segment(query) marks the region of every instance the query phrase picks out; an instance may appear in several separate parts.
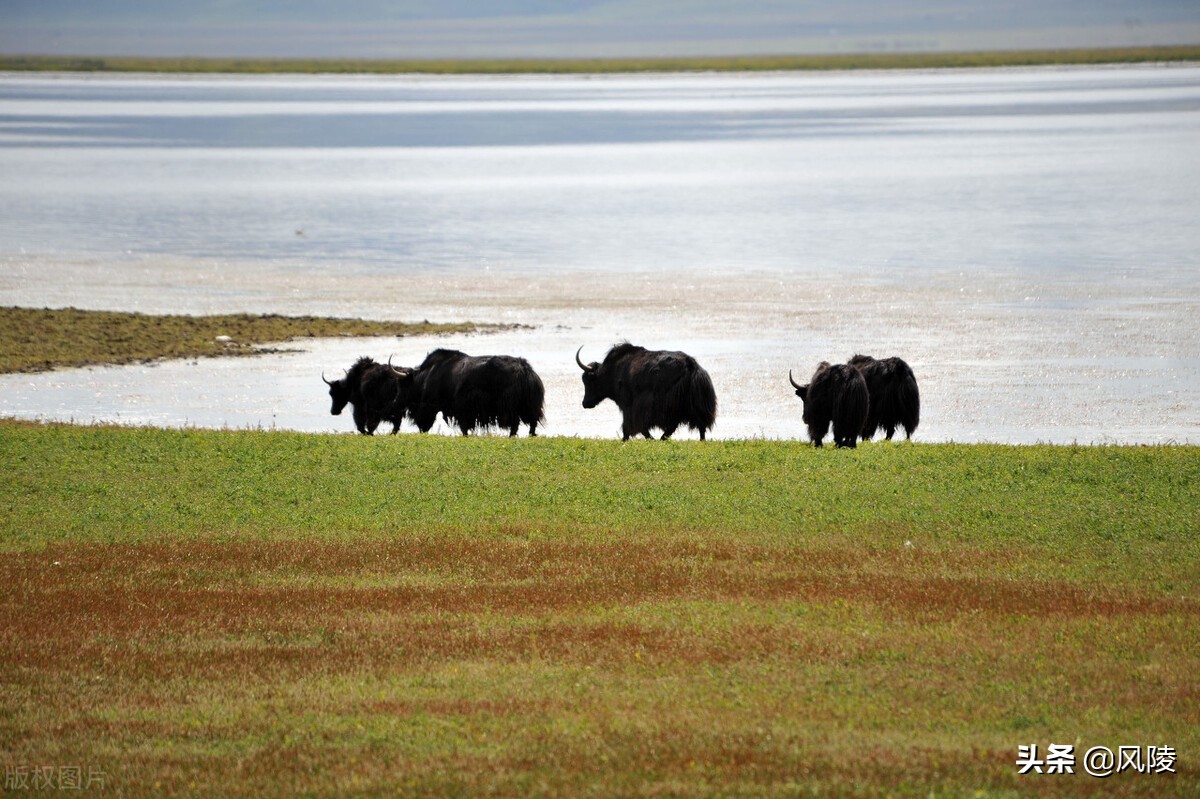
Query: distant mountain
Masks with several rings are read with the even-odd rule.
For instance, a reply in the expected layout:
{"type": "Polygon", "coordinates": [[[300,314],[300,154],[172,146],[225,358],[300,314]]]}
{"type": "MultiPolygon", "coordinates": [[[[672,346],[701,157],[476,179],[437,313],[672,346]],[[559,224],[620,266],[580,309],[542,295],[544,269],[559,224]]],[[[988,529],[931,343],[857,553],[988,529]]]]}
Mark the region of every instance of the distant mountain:
{"type": "Polygon", "coordinates": [[[0,0],[0,54],[23,54],[266,57],[428,58],[701,55],[959,50],[1115,46],[1200,43],[1200,3],[1196,0],[932,0],[915,4],[875,0],[734,2],[730,0],[377,0],[85,0],[0,0]]]}

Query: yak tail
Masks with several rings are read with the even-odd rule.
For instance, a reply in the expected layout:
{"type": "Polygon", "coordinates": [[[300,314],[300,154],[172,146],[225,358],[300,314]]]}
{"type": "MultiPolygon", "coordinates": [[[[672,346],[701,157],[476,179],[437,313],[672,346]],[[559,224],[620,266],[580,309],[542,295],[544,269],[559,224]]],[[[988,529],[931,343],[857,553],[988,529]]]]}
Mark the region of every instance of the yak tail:
{"type": "Polygon", "coordinates": [[[898,420],[905,430],[906,438],[911,438],[919,423],[920,415],[920,399],[918,387],[913,371],[906,366],[904,373],[900,375],[895,388],[895,398],[898,420]]]}
{"type": "Polygon", "coordinates": [[[523,395],[522,406],[527,411],[527,418],[523,419],[526,423],[536,423],[540,424],[545,422],[544,407],[544,400],[545,392],[544,383],[538,375],[527,362],[523,368],[524,374],[521,382],[523,395]]]}
{"type": "MultiPolygon", "coordinates": [[[[859,437],[858,431],[866,425],[870,415],[872,402],[867,384],[855,370],[853,375],[858,379],[853,379],[846,385],[840,401],[840,407],[835,410],[836,415],[856,431],[850,437],[851,443],[859,437]]],[[[838,431],[838,426],[835,422],[835,435],[838,431]]]]}
{"type": "Polygon", "coordinates": [[[683,409],[686,422],[689,426],[703,433],[709,430],[714,426],[717,413],[717,398],[709,373],[698,365],[694,365],[688,377],[680,383],[684,389],[681,405],[683,409]]]}
{"type": "Polygon", "coordinates": [[[518,372],[506,393],[507,406],[504,410],[511,414],[513,418],[519,419],[525,424],[539,424],[544,422],[544,401],[545,389],[541,378],[527,361],[521,360],[518,364],[518,372]]]}

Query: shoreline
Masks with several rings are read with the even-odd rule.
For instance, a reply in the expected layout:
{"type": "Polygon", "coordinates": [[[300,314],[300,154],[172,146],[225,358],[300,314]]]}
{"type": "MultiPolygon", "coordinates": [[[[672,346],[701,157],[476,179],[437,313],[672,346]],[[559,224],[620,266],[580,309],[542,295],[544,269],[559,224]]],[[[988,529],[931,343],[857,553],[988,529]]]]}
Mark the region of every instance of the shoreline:
{"type": "Polygon", "coordinates": [[[977,68],[1187,62],[1200,62],[1200,44],[1176,46],[960,52],[868,53],[726,57],[679,57],[559,59],[317,59],[152,57],[17,55],[0,55],[0,72],[153,73],[176,74],[376,74],[385,75],[616,74],[651,73],[820,71],[977,68]]]}

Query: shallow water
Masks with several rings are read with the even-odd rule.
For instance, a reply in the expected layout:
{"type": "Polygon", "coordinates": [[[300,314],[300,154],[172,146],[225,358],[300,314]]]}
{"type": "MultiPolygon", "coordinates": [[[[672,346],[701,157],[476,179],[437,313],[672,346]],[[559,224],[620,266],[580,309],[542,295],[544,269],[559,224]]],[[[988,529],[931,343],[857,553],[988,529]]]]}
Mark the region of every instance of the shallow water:
{"type": "Polygon", "coordinates": [[[919,441],[1200,442],[1200,139],[1200,68],[1120,68],[863,74],[606,78],[321,79],[0,78],[0,216],[0,303],[190,313],[244,311],[511,322],[533,327],[488,336],[304,342],[289,354],[1,377],[0,413],[24,417],[185,425],[350,431],[350,419],[330,417],[320,372],[335,373],[363,354],[413,365],[435,346],[525,355],[547,383],[547,435],[616,436],[620,418],[611,403],[584,412],[575,349],[596,360],[617,340],[691,352],[710,370],[721,404],[715,436],[804,438],[799,405],[786,381],[789,368],[805,379],[820,359],[840,361],[857,352],[905,357],[920,379],[923,407],[919,441]]]}
{"type": "MultiPolygon", "coordinates": [[[[946,273],[929,285],[885,285],[864,277],[849,280],[846,298],[830,287],[814,291],[790,275],[756,275],[725,279],[719,289],[702,288],[691,276],[639,276],[616,282],[607,274],[538,280],[502,276],[412,280],[361,281],[358,289],[383,288],[373,309],[402,317],[496,319],[535,326],[490,335],[308,341],[287,345],[304,351],[245,359],[217,359],[115,368],[98,368],[2,378],[5,413],[25,417],[179,425],[282,428],[315,431],[351,431],[351,419],[330,417],[321,371],[333,377],[363,354],[413,366],[434,346],[453,346],[472,353],[518,353],[529,359],[547,384],[547,435],[611,436],[619,434],[619,415],[610,402],[590,411],[581,408],[582,387],[572,354],[583,345],[585,360],[599,359],[608,346],[624,337],[650,347],[682,348],[696,356],[712,375],[722,405],[714,437],[804,438],[799,403],[786,382],[789,368],[802,380],[820,358],[844,358],[861,351],[885,354],[873,344],[886,340],[912,363],[920,381],[924,412],[918,440],[1113,443],[1200,440],[1197,418],[1200,359],[1196,355],[1196,300],[1146,299],[1150,287],[1137,286],[1130,301],[1125,287],[1067,286],[1015,279],[984,284],[965,275],[946,273]]],[[[353,303],[329,286],[328,311],[353,303]]],[[[235,281],[235,293],[255,293],[255,281],[235,281]]],[[[356,296],[353,282],[340,291],[356,296]]],[[[302,311],[303,301],[285,310],[302,311]]]]}

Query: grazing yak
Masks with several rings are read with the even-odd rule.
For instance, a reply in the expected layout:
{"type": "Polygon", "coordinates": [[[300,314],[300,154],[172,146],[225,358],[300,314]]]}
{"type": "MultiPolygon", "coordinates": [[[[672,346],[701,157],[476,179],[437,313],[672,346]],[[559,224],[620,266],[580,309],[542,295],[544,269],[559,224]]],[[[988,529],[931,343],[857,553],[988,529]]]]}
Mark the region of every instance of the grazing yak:
{"type": "Polygon", "coordinates": [[[818,365],[809,384],[801,386],[796,383],[789,370],[789,380],[803,403],[803,419],[807,426],[810,437],[815,446],[819,447],[832,422],[835,447],[855,448],[858,439],[868,414],[869,398],[866,382],[857,368],[845,364],[831,365],[826,361],[818,365]]]}
{"type": "Polygon", "coordinates": [[[398,430],[405,413],[404,383],[389,365],[379,364],[369,357],[360,357],[341,379],[330,382],[322,373],[322,379],[329,387],[329,394],[332,400],[331,414],[338,416],[349,403],[353,408],[353,418],[357,430],[364,435],[372,435],[381,422],[386,421],[393,425],[392,434],[398,430]]]}
{"type": "Polygon", "coordinates": [[[870,440],[881,427],[885,430],[887,440],[891,440],[897,427],[903,427],[908,440],[918,426],[920,413],[920,396],[915,375],[907,363],[898,357],[879,359],[864,355],[856,355],[847,362],[858,369],[864,377],[868,389],[870,406],[861,434],[863,440],[870,440]]]}
{"type": "Polygon", "coordinates": [[[650,439],[652,428],[662,429],[662,440],[668,439],[681,424],[697,430],[702,441],[714,424],[717,411],[717,398],[709,375],[692,357],[681,352],[651,351],[625,342],[611,348],[602,363],[593,362],[585,365],[580,358],[581,346],[576,354],[576,362],[583,372],[584,396],[582,406],[590,410],[606,399],[613,399],[623,414],[623,441],[640,434],[650,439]]]}
{"type": "Polygon", "coordinates": [[[544,384],[526,359],[509,356],[469,356],[457,350],[437,349],[428,354],[423,363],[414,369],[392,369],[406,387],[408,415],[422,432],[429,432],[439,411],[448,423],[457,424],[464,437],[473,429],[494,426],[508,430],[510,436],[516,436],[520,423],[528,424],[530,436],[536,436],[537,425],[544,421],[544,384]]]}

